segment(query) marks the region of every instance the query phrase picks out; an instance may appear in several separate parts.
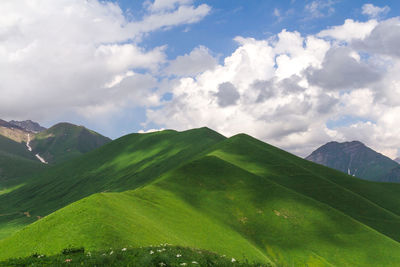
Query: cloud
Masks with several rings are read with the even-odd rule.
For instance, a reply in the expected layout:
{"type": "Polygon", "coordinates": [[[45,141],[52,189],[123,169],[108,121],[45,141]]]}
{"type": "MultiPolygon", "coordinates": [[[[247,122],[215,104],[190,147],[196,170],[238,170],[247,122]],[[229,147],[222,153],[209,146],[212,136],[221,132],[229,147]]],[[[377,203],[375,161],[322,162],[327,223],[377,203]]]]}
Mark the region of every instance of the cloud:
{"type": "Polygon", "coordinates": [[[139,130],[138,133],[149,133],[161,131],[166,130],[163,128],[159,128],[161,129],[153,129],[143,130],[139,130]]]}
{"type": "Polygon", "coordinates": [[[205,4],[202,4],[196,7],[184,5],[180,6],[175,10],[168,12],[162,12],[152,13],[144,17],[142,21],[131,24],[131,29],[138,34],[146,33],[151,32],[155,30],[162,29],[168,29],[174,26],[185,24],[190,24],[198,22],[204,18],[204,17],[210,13],[211,7],[205,4]]]}
{"type": "Polygon", "coordinates": [[[377,25],[379,23],[375,20],[370,20],[366,22],[361,22],[355,21],[351,19],[346,19],[344,25],[330,27],[326,30],[324,30],[317,34],[318,37],[330,37],[336,40],[349,42],[355,39],[362,39],[366,38],[377,25]]]}
{"type": "Polygon", "coordinates": [[[275,36],[266,40],[238,37],[234,39],[238,42],[238,48],[221,63],[193,76],[176,78],[170,84],[169,90],[174,97],[155,109],[151,108],[147,109],[148,123],[154,123],[163,127],[181,130],[205,125],[228,136],[241,132],[245,132],[272,144],[288,150],[301,156],[305,156],[323,143],[330,141],[360,140],[375,149],[393,157],[400,146],[400,131],[397,125],[400,120],[400,60],[396,57],[387,57],[396,53],[394,48],[397,43],[397,35],[400,31],[395,24],[395,18],[384,21],[356,22],[352,20],[346,20],[343,25],[331,27],[314,35],[303,36],[298,32],[283,30],[275,36]],[[357,119],[346,125],[328,127],[330,121],[337,121],[346,116],[357,119]],[[393,31],[385,38],[381,38],[382,42],[380,46],[371,41],[381,32],[389,33],[389,28],[393,31]]]}
{"type": "Polygon", "coordinates": [[[334,6],[335,2],[331,0],[315,0],[305,6],[305,10],[309,15],[312,18],[319,18],[328,16],[332,15],[335,11],[335,10],[334,6]]]}
{"type": "Polygon", "coordinates": [[[166,62],[165,46],[145,48],[140,41],[153,31],[168,29],[175,26],[198,22],[207,15],[211,8],[204,4],[196,6],[189,1],[154,1],[149,8],[143,10],[143,17],[130,22],[116,3],[105,1],[52,0],[22,1],[0,1],[0,10],[4,13],[0,17],[0,91],[0,113],[3,119],[12,118],[26,119],[27,114],[33,119],[38,120],[56,118],[66,114],[76,114],[90,118],[100,117],[105,114],[121,111],[125,107],[155,105],[161,103],[154,90],[158,86],[156,75],[166,62]]]}
{"type": "Polygon", "coordinates": [[[240,96],[240,95],[237,90],[233,84],[229,82],[226,82],[219,85],[217,93],[214,94],[217,98],[218,105],[221,107],[225,107],[233,105],[235,105],[238,100],[239,100],[240,96]]]}
{"type": "MultiPolygon", "coordinates": [[[[22,1],[14,1],[0,1],[0,94],[0,113],[4,119],[26,119],[27,114],[35,120],[75,116],[96,120],[134,108],[146,109],[147,120],[144,128],[170,128],[179,130],[207,126],[228,136],[244,132],[304,157],[319,145],[331,140],[343,141],[357,139],[392,157],[400,146],[400,53],[400,18],[381,20],[373,19],[363,22],[348,19],[341,25],[330,27],[316,34],[303,35],[299,32],[286,30],[264,40],[238,36],[234,39],[238,44],[234,52],[218,61],[209,49],[203,46],[196,47],[189,53],[168,61],[166,45],[147,47],[141,42],[153,32],[198,22],[210,13],[212,7],[189,0],[168,0],[147,2],[139,13],[143,16],[131,22],[114,2],[66,0],[53,1],[49,0],[22,1]],[[345,125],[327,127],[329,121],[347,117],[358,118],[345,125]]],[[[334,13],[334,1],[313,1],[305,7],[309,17],[316,18],[334,13]]]]}
{"type": "Polygon", "coordinates": [[[193,0],[154,0],[154,2],[148,1],[145,2],[144,5],[147,6],[148,10],[152,11],[153,12],[162,12],[174,9],[178,6],[183,5],[187,5],[192,4],[193,0]]]}
{"type": "Polygon", "coordinates": [[[380,22],[363,41],[355,41],[353,45],[359,50],[363,50],[367,52],[385,55],[390,56],[400,57],[400,50],[398,49],[400,46],[400,18],[396,17],[380,22]]]}
{"type": "Polygon", "coordinates": [[[372,4],[364,4],[362,7],[362,14],[369,16],[371,18],[378,18],[387,14],[390,10],[391,9],[387,6],[381,7],[375,6],[372,4]]]}
{"type": "Polygon", "coordinates": [[[315,68],[311,67],[307,69],[307,78],[310,84],[319,86],[327,90],[354,89],[364,87],[380,80],[382,76],[379,72],[375,70],[374,66],[360,60],[358,54],[347,47],[332,47],[327,53],[322,64],[321,68],[315,68]]]}
{"type": "Polygon", "coordinates": [[[175,60],[169,62],[169,67],[168,65],[164,71],[167,75],[187,76],[192,76],[200,73],[207,70],[212,70],[217,64],[217,60],[212,56],[207,48],[203,46],[199,46],[194,49],[188,54],[182,56],[178,56],[175,60]]]}

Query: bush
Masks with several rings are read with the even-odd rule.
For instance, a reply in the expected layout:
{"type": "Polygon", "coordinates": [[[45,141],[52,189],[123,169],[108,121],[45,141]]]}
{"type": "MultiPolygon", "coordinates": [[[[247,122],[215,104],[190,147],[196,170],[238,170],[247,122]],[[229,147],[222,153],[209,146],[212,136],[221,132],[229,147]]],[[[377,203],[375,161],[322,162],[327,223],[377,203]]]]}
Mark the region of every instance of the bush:
{"type": "Polygon", "coordinates": [[[82,255],[85,251],[84,247],[77,248],[69,247],[71,248],[66,248],[62,250],[62,254],[65,255],[69,255],[73,254],[82,253],[82,255]]]}

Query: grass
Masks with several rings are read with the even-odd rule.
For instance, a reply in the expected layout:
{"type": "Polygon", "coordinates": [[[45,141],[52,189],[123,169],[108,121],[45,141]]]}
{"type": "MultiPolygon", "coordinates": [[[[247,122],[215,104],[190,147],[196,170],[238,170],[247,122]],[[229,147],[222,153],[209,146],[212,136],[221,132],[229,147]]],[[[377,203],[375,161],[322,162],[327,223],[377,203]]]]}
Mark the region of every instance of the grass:
{"type": "Polygon", "coordinates": [[[18,188],[23,186],[26,180],[30,178],[32,174],[37,173],[46,168],[35,158],[33,154],[28,151],[24,143],[18,143],[12,140],[7,138],[0,135],[0,195],[8,193],[18,188]]]}
{"type": "Polygon", "coordinates": [[[54,256],[67,246],[78,247],[82,246],[91,251],[100,251],[112,247],[145,247],[156,244],[165,243],[213,251],[237,259],[289,266],[392,266],[400,261],[399,226],[400,186],[395,184],[381,184],[364,181],[302,159],[246,135],[238,135],[227,139],[208,129],[202,128],[184,132],[166,131],[148,134],[135,134],[123,137],[80,158],[46,170],[29,183],[6,194],[0,195],[0,210],[11,212],[25,210],[34,215],[46,216],[38,221],[16,215],[0,218],[0,230],[10,224],[21,225],[31,222],[28,226],[0,241],[0,259],[28,256],[35,252],[54,256]]]}
{"type": "MultiPolygon", "coordinates": [[[[35,221],[38,216],[43,217],[69,204],[95,193],[107,191],[122,191],[137,188],[151,182],[164,173],[183,164],[202,153],[207,149],[225,138],[217,133],[205,128],[183,132],[167,131],[145,134],[132,134],[116,140],[94,151],[88,153],[76,159],[47,169],[42,173],[32,176],[29,183],[7,194],[0,195],[0,214],[13,214],[9,216],[0,216],[0,228],[16,220],[20,222],[22,218],[26,225],[35,221]],[[26,219],[22,213],[28,211],[32,216],[26,219]]],[[[19,224],[22,228],[25,224],[19,224]]]]}
{"type": "Polygon", "coordinates": [[[363,223],[395,240],[400,241],[400,219],[398,206],[399,202],[400,184],[379,184],[361,180],[322,166],[304,160],[293,155],[245,135],[238,135],[219,145],[210,155],[215,155],[250,172],[269,179],[296,192],[328,205],[363,223]],[[251,150],[251,153],[246,153],[245,150],[251,150]]]}
{"type": "Polygon", "coordinates": [[[143,248],[132,248],[128,247],[115,249],[111,248],[103,251],[77,251],[69,254],[61,253],[57,255],[47,256],[37,253],[25,258],[11,259],[0,263],[0,266],[63,266],[67,264],[71,266],[136,266],[140,267],[145,266],[152,267],[169,266],[173,267],[190,266],[226,266],[249,267],[253,266],[262,267],[268,267],[269,265],[258,263],[250,263],[245,260],[243,262],[207,251],[203,250],[172,246],[165,244],[143,248]]]}
{"type": "Polygon", "coordinates": [[[103,136],[96,132],[89,130],[82,126],[78,126],[67,123],[59,123],[48,129],[35,135],[35,137],[32,141],[31,144],[34,153],[38,153],[50,163],[58,163],[66,161],[93,150],[111,141],[111,139],[103,136]]]}

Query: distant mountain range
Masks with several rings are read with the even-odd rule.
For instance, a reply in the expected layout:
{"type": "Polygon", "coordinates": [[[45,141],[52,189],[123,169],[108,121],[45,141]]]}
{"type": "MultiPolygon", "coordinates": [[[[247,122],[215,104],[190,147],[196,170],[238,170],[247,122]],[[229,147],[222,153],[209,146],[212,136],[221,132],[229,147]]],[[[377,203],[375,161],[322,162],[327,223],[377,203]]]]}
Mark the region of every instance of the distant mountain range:
{"type": "Polygon", "coordinates": [[[330,142],[320,147],[309,155],[306,159],[325,166],[330,167],[348,174],[357,177],[372,181],[387,182],[400,182],[400,167],[399,163],[375,151],[358,141],[353,141],[351,142],[346,142],[342,143],[334,142],[330,142]]]}
{"type": "MultiPolygon", "coordinates": [[[[13,120],[8,122],[0,119],[0,136],[4,137],[17,143],[14,146],[18,145],[23,147],[36,162],[38,160],[44,163],[59,163],[68,160],[97,148],[111,141],[112,140],[84,127],[68,123],[59,123],[48,129],[42,126],[38,123],[30,120],[18,121],[13,120]]],[[[3,150],[0,143],[0,151],[3,150]]]]}

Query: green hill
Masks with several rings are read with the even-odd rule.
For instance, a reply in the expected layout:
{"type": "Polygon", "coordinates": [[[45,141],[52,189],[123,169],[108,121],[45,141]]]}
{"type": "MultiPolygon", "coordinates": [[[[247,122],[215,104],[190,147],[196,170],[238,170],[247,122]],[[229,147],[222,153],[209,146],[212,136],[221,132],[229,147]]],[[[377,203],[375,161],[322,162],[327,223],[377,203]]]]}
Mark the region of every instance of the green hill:
{"type": "Polygon", "coordinates": [[[133,134],[125,136],[84,155],[65,163],[56,165],[37,175],[33,175],[31,181],[19,189],[4,195],[0,195],[0,214],[9,214],[6,216],[0,216],[0,239],[2,227],[12,224],[19,228],[44,216],[73,202],[95,193],[106,191],[122,191],[136,188],[152,181],[162,174],[183,164],[225,138],[221,135],[206,128],[182,132],[177,132],[172,130],[145,134],[133,134]],[[23,212],[28,212],[32,217],[26,217],[23,212]]]}
{"type": "Polygon", "coordinates": [[[0,213],[9,213],[28,210],[32,217],[23,221],[21,215],[0,216],[0,228],[14,225],[15,229],[24,228],[0,241],[0,259],[30,255],[35,252],[52,255],[69,246],[82,246],[90,250],[103,250],[110,247],[147,246],[163,243],[210,250],[217,253],[240,259],[244,258],[286,266],[392,266],[400,262],[400,185],[374,183],[358,179],[326,167],[307,161],[248,136],[241,134],[228,139],[206,128],[182,132],[168,131],[146,134],[134,134],[123,137],[72,161],[52,167],[36,176],[27,184],[11,192],[0,196],[0,213]],[[32,218],[38,215],[46,217],[38,221],[32,218]]]}
{"type": "Polygon", "coordinates": [[[24,143],[18,143],[12,140],[0,135],[0,194],[4,193],[7,190],[11,187],[15,186],[22,182],[26,176],[29,176],[43,168],[42,164],[35,158],[33,154],[28,151],[24,143]]]}
{"type": "MultiPolygon", "coordinates": [[[[21,187],[29,182],[32,176],[44,170],[46,166],[38,161],[33,154],[28,151],[26,145],[23,143],[18,143],[0,135],[0,196],[6,195],[11,192],[21,187]]],[[[19,223],[22,219],[25,224],[31,222],[25,220],[26,217],[22,211],[13,211],[12,214],[5,212],[0,212],[0,239],[5,236],[6,236],[20,228],[19,223]],[[8,222],[7,217],[11,215],[20,217],[20,219],[15,222],[8,222]],[[3,219],[3,225],[1,222],[3,219]],[[4,219],[6,223],[4,225],[4,219]]],[[[4,202],[0,205],[7,206],[8,202],[4,202]]]]}
{"type": "Polygon", "coordinates": [[[75,157],[93,150],[111,141],[109,138],[103,136],[96,132],[89,130],[82,126],[78,126],[68,123],[59,123],[48,129],[36,134],[34,139],[32,140],[31,144],[34,154],[38,154],[48,162],[51,163],[60,163],[71,159],[75,157]]]}

